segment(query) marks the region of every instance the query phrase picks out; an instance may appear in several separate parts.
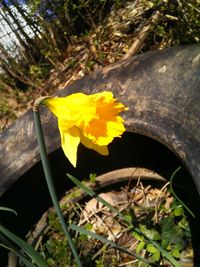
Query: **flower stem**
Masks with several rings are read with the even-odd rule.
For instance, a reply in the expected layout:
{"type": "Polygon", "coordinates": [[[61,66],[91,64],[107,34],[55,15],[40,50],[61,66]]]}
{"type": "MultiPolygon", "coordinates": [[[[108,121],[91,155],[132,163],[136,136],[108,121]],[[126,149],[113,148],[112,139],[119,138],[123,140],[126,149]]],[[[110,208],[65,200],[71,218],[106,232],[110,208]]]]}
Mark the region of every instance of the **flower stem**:
{"type": "Polygon", "coordinates": [[[52,173],[48,157],[44,139],[42,127],[39,110],[39,105],[36,101],[36,105],[33,109],[34,117],[36,132],[39,148],[42,163],[45,176],[48,187],[49,192],[55,209],[58,217],[62,226],[64,232],[67,239],[72,252],[77,263],[78,267],[82,267],[82,263],[80,261],[79,257],[72,240],[68,230],[61,210],[59,204],[54,185],[52,173]]]}
{"type": "Polygon", "coordinates": [[[173,173],[170,178],[170,188],[173,195],[177,200],[190,214],[194,219],[195,217],[195,215],[189,208],[185,203],[184,205],[184,202],[178,197],[173,188],[173,180],[175,176],[181,168],[182,167],[178,167],[173,173]]]}

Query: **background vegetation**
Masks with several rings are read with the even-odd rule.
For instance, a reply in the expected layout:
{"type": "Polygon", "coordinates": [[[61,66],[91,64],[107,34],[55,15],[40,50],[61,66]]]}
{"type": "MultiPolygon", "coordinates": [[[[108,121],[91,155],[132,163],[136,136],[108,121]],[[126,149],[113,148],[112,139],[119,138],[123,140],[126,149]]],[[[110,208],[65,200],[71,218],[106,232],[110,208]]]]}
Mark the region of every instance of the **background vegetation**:
{"type": "Polygon", "coordinates": [[[200,34],[200,0],[135,0],[131,1],[119,0],[63,0],[57,1],[45,0],[2,0],[0,4],[0,23],[7,31],[8,41],[12,33],[12,48],[8,43],[3,42],[3,36],[0,36],[0,111],[1,131],[7,126],[18,116],[27,110],[31,105],[33,99],[40,95],[49,94],[93,71],[132,55],[160,49],[175,45],[190,44],[199,42],[200,34]]]}

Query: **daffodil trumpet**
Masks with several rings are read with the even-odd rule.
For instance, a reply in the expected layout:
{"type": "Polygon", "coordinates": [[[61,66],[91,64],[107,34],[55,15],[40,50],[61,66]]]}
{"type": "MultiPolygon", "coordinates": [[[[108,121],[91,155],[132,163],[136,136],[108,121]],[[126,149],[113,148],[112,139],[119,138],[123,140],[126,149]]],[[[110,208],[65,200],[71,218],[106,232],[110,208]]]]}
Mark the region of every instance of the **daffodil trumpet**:
{"type": "Polygon", "coordinates": [[[76,167],[77,161],[77,152],[79,144],[81,143],[86,147],[94,150],[103,155],[108,155],[108,144],[112,142],[115,137],[121,137],[121,136],[125,130],[123,119],[118,114],[128,109],[122,103],[118,102],[116,98],[113,97],[113,93],[108,91],[104,91],[99,93],[88,95],[81,93],[75,93],[65,97],[44,97],[41,104],[47,106],[50,110],[58,119],[58,127],[60,132],[62,148],[66,156],[73,166],[76,167]]]}

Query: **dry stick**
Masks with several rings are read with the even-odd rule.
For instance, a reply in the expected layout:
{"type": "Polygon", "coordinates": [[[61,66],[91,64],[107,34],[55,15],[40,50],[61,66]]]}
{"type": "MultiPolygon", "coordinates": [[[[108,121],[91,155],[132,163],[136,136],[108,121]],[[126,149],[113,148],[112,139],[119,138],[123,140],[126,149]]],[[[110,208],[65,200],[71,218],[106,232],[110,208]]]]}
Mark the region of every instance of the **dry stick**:
{"type": "Polygon", "coordinates": [[[98,55],[97,56],[97,51],[93,41],[93,39],[90,35],[90,37],[88,37],[88,41],[90,48],[90,50],[94,57],[94,59],[97,59],[98,55]]]}
{"type": "Polygon", "coordinates": [[[11,251],[10,253],[9,251],[8,258],[8,267],[17,267],[17,257],[15,253],[11,251]]]}
{"type": "Polygon", "coordinates": [[[145,26],[144,27],[144,28],[139,31],[137,36],[135,40],[124,57],[123,56],[123,61],[131,56],[135,55],[140,50],[142,45],[150,32],[155,25],[159,22],[161,15],[162,14],[158,11],[155,11],[152,15],[149,21],[149,24],[145,26]]]}

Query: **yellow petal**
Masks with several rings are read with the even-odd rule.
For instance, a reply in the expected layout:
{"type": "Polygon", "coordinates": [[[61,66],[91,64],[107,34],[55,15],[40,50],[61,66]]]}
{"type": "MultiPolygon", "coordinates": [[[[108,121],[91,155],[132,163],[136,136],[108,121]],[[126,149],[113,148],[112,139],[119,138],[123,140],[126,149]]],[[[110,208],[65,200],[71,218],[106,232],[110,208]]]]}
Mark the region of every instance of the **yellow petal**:
{"type": "Polygon", "coordinates": [[[121,117],[117,116],[112,118],[108,121],[101,119],[97,120],[93,120],[87,128],[83,130],[83,135],[84,135],[95,143],[101,146],[107,145],[112,142],[115,137],[121,137],[121,136],[125,130],[125,128],[123,124],[123,120],[121,117]]]}
{"type": "Polygon", "coordinates": [[[54,97],[50,97],[45,99],[44,99],[42,103],[47,106],[48,106],[48,107],[53,114],[58,117],[59,115],[62,104],[63,103],[62,98],[54,97]]]}
{"type": "Polygon", "coordinates": [[[67,130],[67,131],[62,129],[64,128],[60,127],[59,128],[61,136],[61,145],[66,156],[73,166],[76,167],[77,159],[77,154],[78,146],[80,142],[80,132],[77,127],[73,127],[67,130]]]}
{"type": "Polygon", "coordinates": [[[104,156],[109,155],[109,152],[107,146],[102,146],[95,144],[93,145],[93,149],[99,153],[100,154],[104,156]]]}
{"type": "Polygon", "coordinates": [[[43,104],[47,106],[54,115],[61,120],[65,120],[65,122],[69,121],[74,123],[79,119],[80,115],[80,105],[78,109],[78,107],[74,107],[73,105],[74,104],[69,101],[72,98],[68,96],[69,97],[56,97],[48,98],[43,101],[43,104]],[[73,106],[74,108],[71,107],[73,106]]]}
{"type": "Polygon", "coordinates": [[[107,122],[107,133],[109,136],[116,137],[120,137],[125,130],[124,124],[123,123],[123,119],[117,115],[116,120],[111,121],[113,120],[107,122]]]}
{"type": "Polygon", "coordinates": [[[83,135],[81,135],[81,143],[85,146],[90,149],[92,149],[96,151],[100,154],[105,156],[109,154],[107,146],[99,146],[99,145],[92,142],[93,141],[87,138],[83,135]]]}

